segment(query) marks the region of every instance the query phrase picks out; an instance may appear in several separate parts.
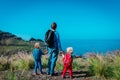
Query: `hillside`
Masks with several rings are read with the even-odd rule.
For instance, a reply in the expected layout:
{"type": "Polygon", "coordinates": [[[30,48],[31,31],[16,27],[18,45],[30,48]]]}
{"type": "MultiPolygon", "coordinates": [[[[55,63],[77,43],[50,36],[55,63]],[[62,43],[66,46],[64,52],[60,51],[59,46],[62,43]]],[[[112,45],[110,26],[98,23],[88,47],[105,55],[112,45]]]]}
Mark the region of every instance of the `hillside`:
{"type": "Polygon", "coordinates": [[[40,44],[43,50],[44,50],[45,46],[44,47],[44,42],[40,39],[38,39],[32,38],[28,41],[23,40],[22,38],[15,35],[11,33],[2,31],[0,29],[0,55],[10,55],[15,54],[19,51],[22,51],[27,52],[27,53],[32,51],[33,47],[35,42],[40,42],[40,44]]]}

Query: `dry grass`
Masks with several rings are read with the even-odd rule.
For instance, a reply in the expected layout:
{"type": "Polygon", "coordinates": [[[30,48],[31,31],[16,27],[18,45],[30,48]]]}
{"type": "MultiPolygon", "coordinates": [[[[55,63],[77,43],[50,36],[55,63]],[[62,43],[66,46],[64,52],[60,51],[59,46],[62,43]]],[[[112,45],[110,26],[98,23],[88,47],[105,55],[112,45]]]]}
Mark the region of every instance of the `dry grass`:
{"type": "MultiPolygon", "coordinates": [[[[120,78],[120,62],[119,64],[120,58],[120,54],[119,54],[120,52],[116,51],[118,52],[114,52],[114,54],[107,54],[106,56],[98,55],[93,55],[86,58],[73,58],[73,70],[78,70],[76,71],[83,70],[89,71],[89,73],[93,75],[95,79],[104,80],[119,80],[120,78]]],[[[10,57],[1,56],[0,59],[0,70],[10,70],[10,75],[9,73],[10,78],[14,77],[15,79],[15,75],[12,72],[16,70],[20,70],[24,73],[25,70],[28,70],[33,69],[34,65],[34,61],[33,58],[32,53],[28,54],[23,52],[19,52],[18,54],[13,55],[10,57]]],[[[62,56],[58,56],[58,60],[57,60],[55,69],[58,71],[62,71],[63,69],[63,67],[62,56]]],[[[47,55],[43,55],[42,58],[42,64],[44,70],[45,68],[46,70],[48,61],[48,57],[47,55]]]]}

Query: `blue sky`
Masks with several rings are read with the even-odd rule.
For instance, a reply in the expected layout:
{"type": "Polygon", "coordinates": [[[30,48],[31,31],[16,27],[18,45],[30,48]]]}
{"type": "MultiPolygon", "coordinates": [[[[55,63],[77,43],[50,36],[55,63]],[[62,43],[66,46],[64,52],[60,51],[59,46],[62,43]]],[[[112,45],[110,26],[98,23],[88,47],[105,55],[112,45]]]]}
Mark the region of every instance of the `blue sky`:
{"type": "Polygon", "coordinates": [[[0,0],[0,30],[10,32],[19,36],[26,40],[27,40],[32,37],[37,38],[44,39],[44,35],[47,30],[51,28],[50,27],[51,23],[55,21],[58,25],[57,32],[58,30],[61,37],[61,39],[120,39],[120,1],[118,0],[0,0]]]}

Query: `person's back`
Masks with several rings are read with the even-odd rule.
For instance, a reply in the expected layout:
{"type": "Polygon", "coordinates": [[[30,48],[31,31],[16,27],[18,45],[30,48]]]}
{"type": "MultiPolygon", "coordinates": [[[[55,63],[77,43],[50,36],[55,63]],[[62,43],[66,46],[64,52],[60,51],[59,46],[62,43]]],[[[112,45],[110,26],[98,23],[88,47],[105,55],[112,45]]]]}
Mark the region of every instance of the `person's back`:
{"type": "Polygon", "coordinates": [[[35,48],[33,51],[33,56],[35,60],[40,60],[42,54],[43,54],[41,50],[39,48],[35,48]]]}
{"type": "Polygon", "coordinates": [[[73,75],[72,72],[72,58],[73,48],[72,47],[68,47],[67,49],[67,53],[65,55],[61,55],[63,56],[64,70],[63,68],[62,78],[64,78],[67,70],[69,71],[70,77],[71,79],[73,75]]]}
{"type": "Polygon", "coordinates": [[[41,61],[41,57],[44,53],[40,50],[42,49],[39,49],[40,45],[39,47],[39,43],[35,43],[34,47],[35,45],[35,48],[33,50],[32,55],[33,53],[34,63],[34,75],[35,75],[39,74],[37,72],[37,68],[41,69],[40,70],[40,73],[42,73],[42,66],[41,61]]]}
{"type": "Polygon", "coordinates": [[[51,26],[51,32],[55,33],[53,34],[55,35],[51,37],[55,39],[54,40],[52,43],[53,43],[53,46],[51,47],[48,46],[48,48],[55,49],[62,51],[60,39],[59,33],[56,31],[57,25],[54,21],[51,26]]]}
{"type": "Polygon", "coordinates": [[[55,34],[53,33],[55,32],[49,29],[45,34],[45,42],[46,46],[50,48],[54,47],[54,36],[55,34]]]}
{"type": "Polygon", "coordinates": [[[60,39],[59,33],[56,31],[57,25],[54,21],[51,26],[51,29],[54,33],[54,42],[52,47],[47,46],[48,54],[48,58],[49,56],[48,61],[48,65],[47,74],[50,74],[51,76],[54,75],[54,69],[56,65],[56,61],[58,57],[59,50],[62,51],[60,39]]]}
{"type": "Polygon", "coordinates": [[[55,36],[54,37],[54,44],[53,48],[58,49],[61,51],[62,49],[61,48],[61,44],[59,34],[57,31],[54,31],[55,36]]]}
{"type": "Polygon", "coordinates": [[[68,66],[72,64],[72,55],[70,53],[66,53],[63,59],[63,61],[64,65],[68,65],[68,66]]]}

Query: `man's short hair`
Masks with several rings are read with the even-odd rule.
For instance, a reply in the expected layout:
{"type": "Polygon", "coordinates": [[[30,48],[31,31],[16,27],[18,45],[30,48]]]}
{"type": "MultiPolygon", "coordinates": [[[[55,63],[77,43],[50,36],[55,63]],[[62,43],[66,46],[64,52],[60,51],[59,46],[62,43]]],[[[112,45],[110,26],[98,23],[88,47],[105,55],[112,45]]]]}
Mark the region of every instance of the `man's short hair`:
{"type": "Polygon", "coordinates": [[[51,26],[52,29],[56,29],[57,27],[56,21],[55,23],[54,21],[51,25],[51,26]]]}

